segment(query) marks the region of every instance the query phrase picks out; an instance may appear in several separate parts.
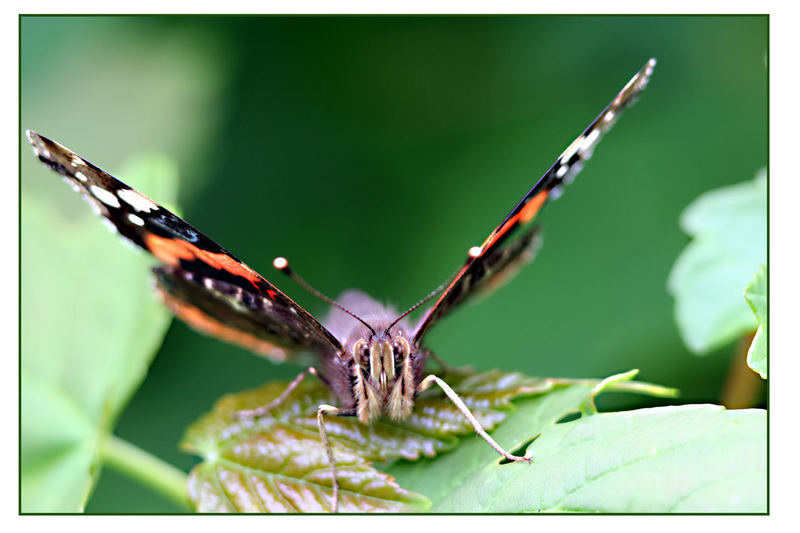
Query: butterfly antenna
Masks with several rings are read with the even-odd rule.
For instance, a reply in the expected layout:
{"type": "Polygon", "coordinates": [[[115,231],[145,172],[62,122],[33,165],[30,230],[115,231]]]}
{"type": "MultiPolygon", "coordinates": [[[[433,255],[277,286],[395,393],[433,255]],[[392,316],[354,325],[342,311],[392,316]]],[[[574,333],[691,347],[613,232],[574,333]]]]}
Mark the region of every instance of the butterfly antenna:
{"type": "Polygon", "coordinates": [[[278,257],[273,260],[273,266],[288,276],[317,298],[341,310],[362,323],[372,332],[373,336],[376,335],[375,330],[364,320],[334,300],[328,297],[313,287],[299,275],[292,270],[289,265],[288,260],[283,257],[278,257]]]}
{"type": "MultiPolygon", "coordinates": [[[[385,333],[386,333],[401,320],[420,307],[449,286],[449,285],[460,273],[463,267],[458,269],[439,286],[401,315],[386,328],[385,333]]],[[[467,264],[481,255],[484,249],[480,246],[474,246],[469,249],[468,253],[467,264]]]]}
{"type": "Polygon", "coordinates": [[[389,330],[397,324],[401,320],[423,305],[447,287],[453,278],[451,275],[448,279],[426,296],[415,304],[396,319],[386,328],[385,333],[388,334],[389,330]]]}

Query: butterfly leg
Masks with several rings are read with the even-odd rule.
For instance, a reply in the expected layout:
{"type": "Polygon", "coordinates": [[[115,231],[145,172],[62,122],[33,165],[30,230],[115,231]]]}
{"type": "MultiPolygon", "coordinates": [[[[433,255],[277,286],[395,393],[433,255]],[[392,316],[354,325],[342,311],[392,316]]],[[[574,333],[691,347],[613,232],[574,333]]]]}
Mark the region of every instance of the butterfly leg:
{"type": "Polygon", "coordinates": [[[453,389],[448,384],[438,377],[434,375],[428,375],[420,384],[418,390],[421,392],[427,389],[434,383],[440,387],[446,395],[468,420],[471,424],[476,432],[502,456],[509,461],[520,461],[531,462],[532,458],[521,456],[515,456],[503,449],[484,429],[463,401],[453,389]]]}
{"type": "Polygon", "coordinates": [[[331,468],[332,478],[333,493],[331,509],[332,513],[338,513],[338,497],[339,487],[337,478],[335,461],[332,449],[325,426],[324,415],[343,416],[351,416],[355,415],[355,409],[340,409],[330,405],[323,404],[319,406],[317,415],[318,427],[322,443],[325,448],[331,468]]]}
{"type": "Polygon", "coordinates": [[[315,367],[311,366],[302,371],[286,388],[280,395],[269,403],[253,409],[243,410],[237,411],[234,415],[238,418],[254,418],[265,414],[282,404],[292,392],[302,381],[309,374],[319,377],[321,379],[315,367]]]}
{"type": "MultiPolygon", "coordinates": [[[[339,489],[336,471],[335,459],[325,426],[324,415],[350,416],[356,413],[352,410],[342,410],[331,405],[323,404],[318,407],[317,418],[319,433],[331,467],[333,492],[331,512],[336,513],[338,509],[338,495],[339,489]]],[[[315,367],[311,366],[299,373],[297,377],[293,380],[279,396],[269,403],[254,409],[237,411],[235,416],[239,418],[250,418],[264,415],[284,402],[289,395],[296,389],[305,377],[310,374],[322,379],[315,367]]]]}
{"type": "Polygon", "coordinates": [[[334,456],[332,447],[329,440],[327,432],[325,428],[324,417],[325,414],[332,415],[338,415],[341,413],[340,409],[330,405],[324,404],[318,407],[317,417],[318,427],[322,443],[325,448],[331,468],[331,473],[333,490],[333,494],[331,508],[332,513],[338,513],[338,492],[339,490],[334,456]]]}

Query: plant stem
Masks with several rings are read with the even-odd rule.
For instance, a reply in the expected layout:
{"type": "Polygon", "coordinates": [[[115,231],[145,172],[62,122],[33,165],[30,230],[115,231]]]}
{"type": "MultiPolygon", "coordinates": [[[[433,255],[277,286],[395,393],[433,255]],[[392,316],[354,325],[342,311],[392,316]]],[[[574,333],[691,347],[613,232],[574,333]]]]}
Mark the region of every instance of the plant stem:
{"type": "Polygon", "coordinates": [[[144,485],[156,491],[186,510],[190,510],[187,500],[187,475],[182,471],[153,455],[114,435],[108,435],[102,442],[100,450],[101,458],[106,465],[138,481],[144,485]]]}
{"type": "Polygon", "coordinates": [[[739,409],[751,407],[757,404],[763,396],[765,383],[747,364],[747,353],[752,343],[755,331],[742,337],[737,344],[732,355],[732,359],[729,365],[728,372],[720,396],[721,403],[728,409],[739,409]]]}

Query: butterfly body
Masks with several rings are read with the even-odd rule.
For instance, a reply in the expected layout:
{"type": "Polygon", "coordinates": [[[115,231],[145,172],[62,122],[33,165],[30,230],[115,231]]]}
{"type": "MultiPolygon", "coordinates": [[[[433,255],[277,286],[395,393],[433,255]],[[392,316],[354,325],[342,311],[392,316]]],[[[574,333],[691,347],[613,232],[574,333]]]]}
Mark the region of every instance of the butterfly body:
{"type": "Polygon", "coordinates": [[[427,352],[416,346],[411,345],[408,334],[414,329],[405,318],[395,324],[398,314],[394,308],[384,305],[359,290],[349,290],[342,294],[337,302],[367,323],[360,323],[338,308],[332,308],[323,323],[342,343],[344,350],[340,353],[321,357],[324,366],[320,369],[320,377],[326,381],[339,400],[340,410],[356,415],[362,422],[366,423],[384,414],[393,419],[404,419],[411,413],[417,386],[422,379],[427,352]]]}

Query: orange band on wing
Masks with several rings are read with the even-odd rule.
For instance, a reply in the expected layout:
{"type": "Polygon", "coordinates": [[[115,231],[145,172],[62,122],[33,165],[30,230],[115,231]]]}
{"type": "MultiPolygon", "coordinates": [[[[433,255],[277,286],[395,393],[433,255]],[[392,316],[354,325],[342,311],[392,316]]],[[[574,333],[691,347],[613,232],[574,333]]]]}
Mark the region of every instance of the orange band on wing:
{"type": "Polygon", "coordinates": [[[533,220],[540,210],[546,201],[548,196],[548,190],[544,190],[529,200],[518,213],[509,219],[496,231],[491,234],[481,246],[484,252],[496,241],[507,232],[519,223],[526,224],[533,220]]]}
{"type": "Polygon", "coordinates": [[[234,275],[243,277],[255,285],[263,280],[260,276],[246,265],[223,253],[211,253],[183,240],[166,238],[147,233],[144,237],[144,242],[149,251],[159,259],[172,266],[179,266],[179,260],[199,260],[218,270],[224,270],[234,275]]]}
{"type": "Polygon", "coordinates": [[[522,209],[519,214],[520,219],[523,224],[527,224],[538,214],[545,202],[548,196],[548,190],[544,190],[531,199],[522,209]]]}
{"type": "Polygon", "coordinates": [[[143,240],[148,250],[159,259],[170,265],[175,266],[179,266],[179,259],[191,260],[196,258],[190,247],[191,245],[185,241],[160,237],[153,234],[144,234],[143,240]]]}
{"type": "Polygon", "coordinates": [[[239,330],[234,327],[221,323],[193,305],[176,298],[162,290],[158,290],[159,295],[174,315],[200,333],[237,345],[261,355],[266,356],[277,362],[284,362],[287,357],[287,351],[250,333],[239,330]]]}
{"type": "Polygon", "coordinates": [[[212,253],[197,248],[197,255],[199,259],[218,269],[225,270],[235,275],[243,277],[255,284],[261,281],[261,276],[244,264],[223,253],[212,253]]]}

